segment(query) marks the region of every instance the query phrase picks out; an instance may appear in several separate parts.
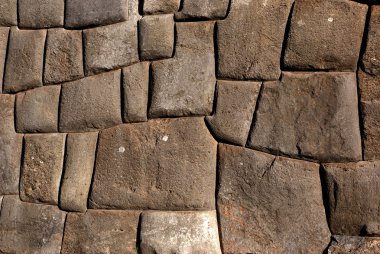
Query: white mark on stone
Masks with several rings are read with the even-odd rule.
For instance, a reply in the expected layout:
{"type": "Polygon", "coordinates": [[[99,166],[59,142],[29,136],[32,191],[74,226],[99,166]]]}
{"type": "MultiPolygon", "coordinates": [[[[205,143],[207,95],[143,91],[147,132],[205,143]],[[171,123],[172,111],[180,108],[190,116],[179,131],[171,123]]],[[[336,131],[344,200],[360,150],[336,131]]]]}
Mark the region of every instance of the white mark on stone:
{"type": "Polygon", "coordinates": [[[297,22],[298,26],[302,26],[306,24],[303,20],[300,20],[297,22]]]}
{"type": "Polygon", "coordinates": [[[266,7],[268,2],[268,0],[264,0],[263,2],[263,6],[266,7]]]}
{"type": "Polygon", "coordinates": [[[329,22],[333,22],[335,20],[331,17],[329,17],[328,20],[329,22]]]}
{"type": "Polygon", "coordinates": [[[169,137],[165,135],[162,139],[164,142],[167,142],[169,138],[169,137]]]}
{"type": "Polygon", "coordinates": [[[118,152],[120,153],[124,153],[125,151],[125,149],[122,145],[120,148],[119,146],[118,152]]]}
{"type": "Polygon", "coordinates": [[[34,160],[34,157],[32,155],[31,159],[34,160]]]}
{"type": "Polygon", "coordinates": [[[240,165],[243,166],[245,164],[242,162],[240,162],[240,165]]]}
{"type": "Polygon", "coordinates": [[[39,162],[40,164],[44,164],[44,162],[40,160],[39,162]]]}

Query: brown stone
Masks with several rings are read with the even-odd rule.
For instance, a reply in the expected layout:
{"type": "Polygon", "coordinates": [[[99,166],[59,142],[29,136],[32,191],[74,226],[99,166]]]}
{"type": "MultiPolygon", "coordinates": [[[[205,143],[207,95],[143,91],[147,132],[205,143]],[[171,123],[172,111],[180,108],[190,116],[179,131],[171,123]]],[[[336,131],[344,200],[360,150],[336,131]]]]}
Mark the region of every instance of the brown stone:
{"type": "Polygon", "coordinates": [[[7,27],[12,26],[16,26],[17,24],[17,0],[3,0],[1,1],[0,2],[0,26],[4,26],[7,27]]]}
{"type": "Polygon", "coordinates": [[[360,93],[361,98],[360,96],[361,101],[365,101],[380,100],[380,76],[375,76],[368,74],[365,72],[359,69],[358,72],[358,82],[360,93]]]}
{"type": "Polygon", "coordinates": [[[355,1],[343,0],[296,0],[291,20],[290,31],[288,36],[284,59],[285,68],[299,70],[324,70],[347,71],[356,71],[357,64],[360,52],[368,7],[355,1]]]}
{"type": "Polygon", "coordinates": [[[327,254],[373,254],[380,253],[380,238],[376,237],[376,238],[352,236],[333,236],[333,238],[330,246],[328,249],[327,254]]]}
{"type": "Polygon", "coordinates": [[[58,132],[58,110],[61,87],[59,86],[45,86],[17,94],[16,101],[16,125],[17,131],[22,133],[35,132],[58,132]]]}
{"type": "Polygon", "coordinates": [[[176,13],[176,19],[206,19],[221,19],[226,17],[229,4],[230,0],[184,0],[182,5],[182,9],[176,13]]]}
{"type": "Polygon", "coordinates": [[[370,74],[375,75],[380,75],[380,53],[378,49],[378,45],[380,45],[380,6],[371,6],[371,13],[369,25],[368,29],[366,45],[365,50],[362,61],[362,65],[365,71],[370,74]]]}
{"type": "Polygon", "coordinates": [[[319,172],[319,165],[314,163],[274,156],[244,148],[222,144],[218,146],[219,170],[219,182],[217,198],[222,245],[225,253],[321,253],[327,246],[330,240],[330,234],[324,210],[319,172]]]}
{"type": "Polygon", "coordinates": [[[140,247],[141,253],[147,254],[162,253],[186,253],[209,254],[221,254],[218,230],[217,216],[215,211],[190,211],[186,212],[156,211],[151,211],[147,212],[143,212],[141,218],[140,247]]]}
{"type": "MultiPolygon", "coordinates": [[[[9,28],[5,27],[0,27],[0,93],[2,93],[3,79],[5,66],[5,62],[6,58],[8,41],[9,33],[9,28]]],[[[1,7],[1,2],[0,4],[0,9],[1,7]]],[[[1,9],[0,12],[1,13],[1,9]]]]}
{"type": "Polygon", "coordinates": [[[24,253],[37,254],[41,253],[58,254],[60,253],[66,214],[65,212],[59,210],[56,206],[26,203],[20,201],[18,196],[5,196],[2,203],[2,207],[0,217],[0,253],[24,253]]]}
{"type": "Polygon", "coordinates": [[[380,159],[380,101],[363,101],[361,104],[363,124],[363,129],[364,135],[363,134],[364,157],[365,160],[369,160],[380,159]]]}
{"type": "Polygon", "coordinates": [[[355,73],[293,73],[287,72],[282,75],[281,81],[264,83],[261,97],[256,114],[256,118],[248,142],[248,146],[260,150],[270,151],[275,153],[327,162],[342,161],[356,161],[361,160],[361,140],[359,126],[359,115],[358,110],[356,77],[355,73]]]}
{"type": "Polygon", "coordinates": [[[98,149],[92,191],[89,202],[92,208],[143,209],[181,210],[198,209],[213,209],[215,205],[215,191],[216,143],[208,131],[203,118],[178,118],[174,119],[159,119],[143,123],[120,125],[100,132],[98,149]]]}
{"type": "Polygon", "coordinates": [[[62,27],[64,24],[65,0],[48,0],[50,1],[42,0],[18,0],[19,27],[24,28],[34,28],[41,29],[39,28],[62,27]]]}
{"type": "Polygon", "coordinates": [[[29,134],[24,136],[24,152],[20,185],[20,196],[22,201],[37,203],[44,203],[56,205],[58,204],[58,196],[64,157],[65,141],[66,135],[64,134],[29,134]]]}
{"type": "Polygon", "coordinates": [[[179,10],[181,0],[144,0],[143,3],[143,10],[144,14],[156,14],[169,13],[173,13],[179,10]]]}

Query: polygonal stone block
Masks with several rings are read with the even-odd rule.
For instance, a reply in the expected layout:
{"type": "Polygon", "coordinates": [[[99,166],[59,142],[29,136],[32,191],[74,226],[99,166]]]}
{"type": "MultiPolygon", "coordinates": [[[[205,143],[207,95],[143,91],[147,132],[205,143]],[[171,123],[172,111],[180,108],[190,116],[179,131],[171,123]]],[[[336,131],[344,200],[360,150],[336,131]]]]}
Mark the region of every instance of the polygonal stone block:
{"type": "Polygon", "coordinates": [[[48,0],[50,1],[42,0],[18,0],[19,27],[24,28],[35,28],[39,29],[41,28],[62,27],[64,24],[65,0],[48,0]]]}
{"type": "Polygon", "coordinates": [[[364,157],[365,160],[371,160],[380,159],[380,101],[362,101],[361,106],[362,117],[363,123],[363,129],[364,135],[363,134],[364,157]]]}
{"type": "MultiPolygon", "coordinates": [[[[8,41],[9,33],[9,28],[5,27],[0,27],[0,93],[2,93],[3,79],[4,72],[5,66],[5,62],[6,58],[8,41]]],[[[1,6],[1,2],[0,4],[1,6]]]]}
{"type": "Polygon", "coordinates": [[[168,13],[172,13],[176,12],[180,8],[180,4],[181,0],[144,0],[143,3],[143,10],[144,14],[157,14],[168,13]]]}
{"type": "Polygon", "coordinates": [[[328,249],[327,254],[348,254],[352,253],[361,254],[380,253],[380,237],[369,237],[347,236],[341,236],[337,235],[332,237],[332,242],[328,249]]]}
{"type": "Polygon", "coordinates": [[[8,27],[17,25],[17,0],[4,0],[0,1],[0,26],[8,27]]]}
{"type": "Polygon", "coordinates": [[[176,13],[176,19],[182,20],[183,19],[221,19],[227,16],[227,8],[228,10],[230,0],[184,0],[182,6],[181,11],[176,13]]]}
{"type": "Polygon", "coordinates": [[[380,53],[378,47],[380,44],[380,6],[371,6],[371,13],[369,25],[368,29],[366,45],[365,50],[362,61],[362,64],[366,72],[373,75],[380,75],[380,53]]]}

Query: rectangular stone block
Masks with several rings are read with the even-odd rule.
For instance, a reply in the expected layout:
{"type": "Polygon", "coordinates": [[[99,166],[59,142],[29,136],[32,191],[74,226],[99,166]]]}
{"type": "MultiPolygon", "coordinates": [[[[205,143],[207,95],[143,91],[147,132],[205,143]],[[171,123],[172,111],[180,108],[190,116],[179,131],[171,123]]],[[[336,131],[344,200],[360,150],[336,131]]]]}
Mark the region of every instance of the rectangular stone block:
{"type": "Polygon", "coordinates": [[[380,53],[378,49],[378,45],[380,45],[380,6],[371,6],[369,26],[368,27],[367,39],[365,47],[365,50],[362,61],[362,65],[365,71],[370,74],[380,76],[380,53]]]}
{"type": "Polygon", "coordinates": [[[179,10],[181,0],[144,0],[143,3],[143,10],[144,14],[158,14],[169,13],[173,13],[179,10]]]}
{"type": "Polygon", "coordinates": [[[184,0],[182,4],[182,9],[176,13],[176,19],[182,20],[191,19],[210,19],[212,20],[217,19],[221,19],[226,17],[228,8],[229,6],[230,0],[184,0]]]}
{"type": "Polygon", "coordinates": [[[39,29],[44,28],[59,27],[63,27],[64,23],[65,0],[18,0],[18,6],[19,22],[18,26],[21,28],[34,28],[39,29]]]}
{"type": "MultiPolygon", "coordinates": [[[[9,35],[9,31],[10,29],[6,27],[0,27],[0,95],[2,92],[3,80],[5,65],[7,51],[8,39],[9,35]]],[[[1,2],[0,5],[1,7],[1,2]]]]}
{"type": "Polygon", "coordinates": [[[380,159],[380,118],[380,101],[362,101],[361,106],[362,111],[363,129],[364,135],[363,139],[364,153],[364,160],[371,160],[380,159]]]}
{"type": "Polygon", "coordinates": [[[17,25],[17,0],[4,0],[0,1],[0,26],[8,27],[17,25]]]}
{"type": "Polygon", "coordinates": [[[380,100],[380,76],[375,76],[367,73],[359,69],[358,72],[358,82],[360,94],[360,97],[361,101],[365,101],[380,100]]]}

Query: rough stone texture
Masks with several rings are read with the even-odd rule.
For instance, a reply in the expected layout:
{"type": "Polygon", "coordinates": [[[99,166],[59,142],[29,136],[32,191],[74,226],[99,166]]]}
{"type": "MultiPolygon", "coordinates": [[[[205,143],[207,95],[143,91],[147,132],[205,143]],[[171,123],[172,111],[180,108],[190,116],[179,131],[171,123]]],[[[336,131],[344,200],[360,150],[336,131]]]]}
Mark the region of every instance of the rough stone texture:
{"type": "Polygon", "coordinates": [[[17,25],[17,0],[4,0],[0,1],[0,26],[13,26],[17,25]]]}
{"type": "Polygon", "coordinates": [[[366,14],[368,9],[367,5],[360,4],[354,1],[344,0],[296,0],[291,20],[290,31],[288,36],[284,59],[284,64],[286,68],[300,70],[326,70],[349,71],[355,71],[359,56],[366,19],[366,14]]]}
{"type": "Polygon", "coordinates": [[[34,204],[21,202],[17,196],[4,196],[2,206],[0,217],[0,253],[21,253],[38,254],[43,253],[56,254],[60,254],[61,245],[66,214],[55,206],[34,204]]]}
{"type": "Polygon", "coordinates": [[[179,10],[181,0],[144,0],[143,3],[143,10],[144,14],[156,14],[169,13],[173,13],[179,10]]]}
{"type": "Polygon", "coordinates": [[[360,93],[361,98],[360,96],[361,101],[365,101],[380,100],[380,76],[375,76],[368,74],[365,72],[359,69],[358,72],[358,82],[360,93]]]}
{"type": "Polygon", "coordinates": [[[380,6],[371,6],[371,13],[369,25],[368,29],[366,46],[362,61],[362,64],[366,72],[375,75],[380,75],[380,51],[378,50],[378,46],[380,43],[380,6]]]}
{"type": "Polygon", "coordinates": [[[100,211],[90,210],[84,214],[74,213],[70,213],[67,218],[62,249],[62,254],[83,253],[93,254],[98,253],[117,253],[124,254],[137,253],[136,246],[137,231],[140,212],[138,211],[100,211]]]}
{"type": "Polygon", "coordinates": [[[65,0],[48,0],[50,1],[42,0],[18,0],[19,27],[24,28],[35,28],[39,29],[41,28],[62,27],[64,24],[65,0]]]}
{"type": "Polygon", "coordinates": [[[181,11],[176,13],[176,19],[204,19],[221,19],[226,17],[229,4],[229,0],[184,0],[183,5],[181,11]]]}
{"type": "Polygon", "coordinates": [[[66,146],[65,165],[64,163],[63,175],[60,192],[60,197],[59,204],[62,209],[71,211],[84,212],[87,210],[87,203],[88,195],[92,178],[95,159],[95,154],[96,150],[98,133],[93,132],[91,133],[71,133],[67,135],[66,146]]]}
{"type": "Polygon", "coordinates": [[[58,196],[63,164],[66,134],[30,134],[24,136],[24,153],[22,165],[22,172],[20,184],[20,196],[22,201],[38,203],[46,203],[56,205],[58,204],[58,196]]]}
{"type": "Polygon", "coordinates": [[[342,161],[356,161],[361,160],[361,142],[359,126],[356,79],[355,73],[283,73],[281,81],[264,83],[261,97],[256,114],[256,119],[248,143],[249,147],[261,150],[268,150],[276,153],[308,158],[325,162],[342,161]]]}
{"type": "Polygon", "coordinates": [[[27,91],[22,93],[18,93],[16,99],[16,126],[17,132],[25,133],[32,132],[58,132],[58,110],[61,87],[59,86],[46,86],[27,91]]]}
{"type": "Polygon", "coordinates": [[[43,64],[46,30],[20,30],[13,26],[10,33],[9,45],[8,50],[4,81],[4,91],[12,93],[41,86],[42,86],[43,64]]]}
{"type": "Polygon", "coordinates": [[[176,23],[177,37],[176,52],[174,58],[160,61],[152,63],[153,90],[152,95],[152,101],[149,113],[151,117],[175,116],[206,115],[210,114],[212,110],[215,86],[215,66],[213,36],[214,22],[196,23],[176,23]]]}
{"type": "Polygon", "coordinates": [[[124,100],[123,111],[123,118],[124,122],[142,122],[147,121],[148,96],[149,88],[149,62],[142,62],[137,64],[127,67],[123,69],[123,96],[124,100]]]}
{"type": "Polygon", "coordinates": [[[255,108],[261,85],[261,83],[257,82],[222,81],[218,81],[217,98],[216,111],[213,116],[206,117],[208,123],[215,136],[221,139],[229,142],[244,146],[246,144],[250,129],[255,108]]]}
{"type": "Polygon", "coordinates": [[[373,254],[380,253],[380,238],[376,237],[376,238],[363,237],[351,236],[333,236],[332,243],[328,249],[327,254],[353,254],[351,253],[358,254],[373,254]]]}
{"type": "Polygon", "coordinates": [[[244,148],[228,145],[219,145],[219,182],[217,198],[223,249],[225,253],[321,253],[327,246],[330,240],[330,233],[326,220],[322,197],[322,193],[319,172],[319,164],[274,156],[244,148]]]}
{"type": "Polygon", "coordinates": [[[60,117],[59,130],[62,132],[67,132],[90,131],[110,127],[122,123],[121,116],[120,88],[121,78],[121,70],[109,72],[67,83],[62,86],[60,110],[60,117]]]}
{"type": "Polygon", "coordinates": [[[231,10],[226,20],[218,21],[217,26],[217,42],[218,64],[218,77],[226,78],[239,79],[274,80],[280,78],[280,62],[283,40],[287,21],[293,0],[233,0],[231,10]]]}
{"type": "Polygon", "coordinates": [[[323,165],[324,171],[324,184],[326,187],[326,194],[328,198],[327,207],[329,224],[332,233],[341,235],[357,235],[366,233],[366,228],[373,228],[374,224],[378,226],[377,234],[380,234],[380,215],[379,210],[380,198],[378,194],[380,190],[379,182],[380,180],[380,161],[373,162],[364,162],[341,164],[327,164],[323,165]]]}
{"type": "Polygon", "coordinates": [[[0,94],[0,184],[0,195],[13,194],[18,194],[19,190],[20,165],[22,150],[22,135],[16,134],[15,130],[14,121],[14,116],[15,96],[11,95],[6,95],[0,94]]]}
{"type": "Polygon", "coordinates": [[[218,232],[218,225],[215,211],[185,212],[163,212],[159,211],[155,212],[143,212],[141,218],[140,246],[141,252],[145,254],[164,253],[171,253],[184,254],[188,253],[207,254],[221,254],[218,232]]]}
{"type": "Polygon", "coordinates": [[[49,29],[47,35],[45,64],[44,75],[44,82],[49,84],[52,83],[58,83],[78,79],[84,77],[83,62],[82,31],[73,31],[62,29],[49,29]]]}
{"type": "Polygon", "coordinates": [[[369,160],[380,159],[380,105],[380,101],[363,101],[361,104],[363,124],[363,129],[364,135],[363,134],[364,157],[365,160],[369,160]]]}
{"type": "Polygon", "coordinates": [[[215,205],[214,195],[215,191],[216,143],[205,126],[203,118],[181,118],[177,119],[166,119],[154,120],[144,123],[122,125],[102,131],[100,135],[92,191],[89,202],[92,208],[152,209],[173,210],[206,209],[213,209],[215,205]]]}
{"type": "MultiPolygon", "coordinates": [[[[0,94],[2,93],[3,79],[5,64],[7,49],[9,33],[9,28],[4,27],[0,27],[0,94]]],[[[1,2],[0,5],[1,7],[1,2]]]]}
{"type": "Polygon", "coordinates": [[[141,59],[146,60],[153,60],[163,58],[169,58],[172,56],[174,47],[174,21],[172,13],[167,15],[162,15],[146,16],[141,19],[139,23],[139,45],[140,55],[141,59]]]}

